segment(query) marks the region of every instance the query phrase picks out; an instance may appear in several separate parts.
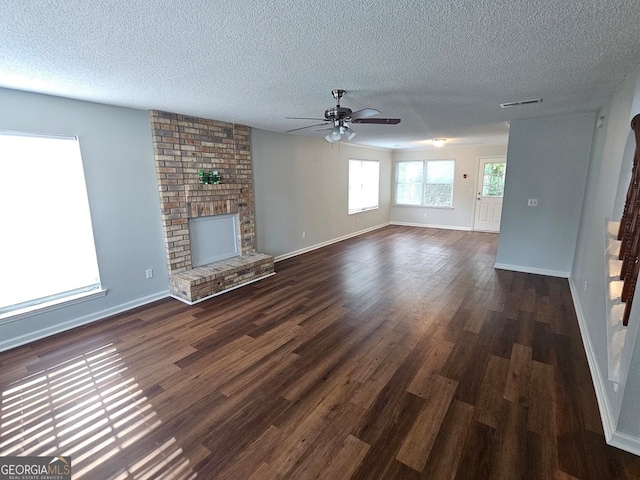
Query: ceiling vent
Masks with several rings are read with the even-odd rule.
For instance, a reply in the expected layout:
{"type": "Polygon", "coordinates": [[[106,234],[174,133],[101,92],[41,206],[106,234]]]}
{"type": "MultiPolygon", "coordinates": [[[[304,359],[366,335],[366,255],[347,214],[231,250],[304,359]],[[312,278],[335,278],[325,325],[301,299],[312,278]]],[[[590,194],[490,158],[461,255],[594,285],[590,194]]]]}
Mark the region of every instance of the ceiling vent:
{"type": "Polygon", "coordinates": [[[520,101],[501,103],[500,106],[502,108],[507,108],[517,106],[532,104],[539,103],[543,100],[539,98],[537,99],[532,99],[520,101]]]}

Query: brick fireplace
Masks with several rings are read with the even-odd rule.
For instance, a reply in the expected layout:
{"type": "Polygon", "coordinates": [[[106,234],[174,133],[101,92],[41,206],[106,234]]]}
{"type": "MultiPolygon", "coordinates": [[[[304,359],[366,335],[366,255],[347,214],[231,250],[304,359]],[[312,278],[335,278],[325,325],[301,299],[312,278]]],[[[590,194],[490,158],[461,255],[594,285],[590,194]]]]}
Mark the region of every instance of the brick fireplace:
{"type": "Polygon", "coordinates": [[[154,110],[150,112],[153,144],[170,281],[170,295],[191,304],[270,275],[274,273],[274,257],[256,252],[252,164],[250,148],[250,129],[246,126],[154,110]],[[189,219],[228,214],[237,214],[238,256],[194,268],[192,264],[189,219]],[[198,170],[217,170],[221,180],[221,184],[202,184],[198,176],[198,170]]]}

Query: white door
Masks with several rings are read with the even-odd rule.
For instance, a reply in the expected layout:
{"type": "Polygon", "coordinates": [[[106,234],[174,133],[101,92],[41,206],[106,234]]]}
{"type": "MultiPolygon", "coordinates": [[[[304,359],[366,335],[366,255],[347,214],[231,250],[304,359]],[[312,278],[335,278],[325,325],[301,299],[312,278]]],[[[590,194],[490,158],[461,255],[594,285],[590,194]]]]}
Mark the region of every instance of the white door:
{"type": "Polygon", "coordinates": [[[504,190],[504,184],[506,169],[506,157],[486,157],[484,158],[479,158],[478,180],[476,188],[476,206],[475,213],[474,230],[492,232],[499,232],[504,190]]]}

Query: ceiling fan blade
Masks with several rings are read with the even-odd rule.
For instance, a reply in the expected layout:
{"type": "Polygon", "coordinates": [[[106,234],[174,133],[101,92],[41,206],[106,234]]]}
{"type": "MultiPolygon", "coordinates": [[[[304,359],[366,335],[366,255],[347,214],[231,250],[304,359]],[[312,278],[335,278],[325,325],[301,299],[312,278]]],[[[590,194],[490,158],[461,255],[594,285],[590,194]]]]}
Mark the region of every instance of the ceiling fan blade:
{"type": "Polygon", "coordinates": [[[320,123],[322,124],[318,124],[310,125],[294,129],[286,131],[285,133],[289,133],[309,128],[321,126],[327,125],[324,123],[320,123]]]}
{"type": "Polygon", "coordinates": [[[285,117],[285,119],[296,119],[311,120],[326,121],[328,120],[324,118],[320,118],[302,117],[285,117]]]}
{"type": "Polygon", "coordinates": [[[365,124],[391,124],[395,125],[401,122],[401,119],[395,118],[365,118],[361,119],[357,119],[351,121],[354,123],[365,124]]]}
{"type": "Polygon", "coordinates": [[[379,114],[380,114],[380,111],[370,108],[366,108],[353,112],[348,116],[353,120],[369,117],[379,114]]]}

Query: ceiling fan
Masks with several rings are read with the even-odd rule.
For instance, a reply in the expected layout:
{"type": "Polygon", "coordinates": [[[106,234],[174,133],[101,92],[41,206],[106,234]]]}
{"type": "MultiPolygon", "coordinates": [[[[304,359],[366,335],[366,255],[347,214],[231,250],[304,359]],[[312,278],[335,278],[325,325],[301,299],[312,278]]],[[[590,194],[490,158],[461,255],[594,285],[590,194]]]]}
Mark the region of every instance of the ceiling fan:
{"type": "Polygon", "coordinates": [[[400,123],[401,119],[395,118],[370,118],[380,113],[377,109],[365,108],[354,112],[349,108],[340,106],[340,102],[346,91],[339,89],[334,89],[332,94],[337,103],[336,107],[325,110],[323,118],[295,117],[284,117],[288,119],[315,120],[324,122],[290,130],[285,133],[287,133],[315,127],[325,127],[316,130],[332,130],[324,137],[328,142],[332,143],[339,140],[344,134],[349,141],[357,134],[351,128],[348,122],[352,123],[369,124],[379,124],[394,125],[400,123]]]}

